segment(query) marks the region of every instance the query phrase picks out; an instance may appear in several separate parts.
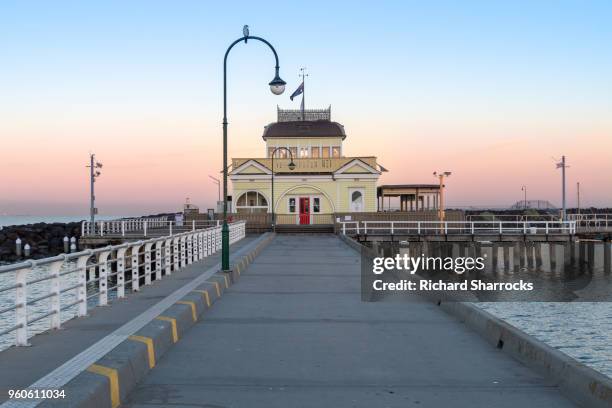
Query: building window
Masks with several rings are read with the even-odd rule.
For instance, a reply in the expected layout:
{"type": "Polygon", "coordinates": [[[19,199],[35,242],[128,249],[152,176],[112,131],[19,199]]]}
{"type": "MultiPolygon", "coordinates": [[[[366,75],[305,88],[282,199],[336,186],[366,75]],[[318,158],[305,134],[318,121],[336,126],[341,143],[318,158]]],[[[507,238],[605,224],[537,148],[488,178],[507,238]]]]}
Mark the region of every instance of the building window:
{"type": "Polygon", "coordinates": [[[320,199],[319,197],[315,197],[314,199],[313,197],[313,212],[315,213],[319,213],[320,211],[320,199]]]}
{"type": "Polygon", "coordinates": [[[300,149],[300,153],[299,157],[302,158],[307,158],[308,156],[308,148],[306,147],[301,147],[300,149]]]}
{"type": "Polygon", "coordinates": [[[314,158],[319,158],[320,156],[320,147],[316,146],[318,147],[312,147],[311,150],[311,157],[314,158]]]}
{"type": "Polygon", "coordinates": [[[236,203],[236,213],[268,213],[268,204],[266,198],[261,194],[252,190],[241,195],[238,199],[236,203]]]}
{"type": "Polygon", "coordinates": [[[283,159],[287,158],[288,152],[287,154],[287,150],[283,149],[279,149],[276,154],[276,157],[279,158],[283,159]]]}
{"type": "Polygon", "coordinates": [[[289,212],[291,213],[295,213],[296,211],[296,199],[294,198],[289,198],[289,204],[288,202],[289,212]]]}
{"type": "Polygon", "coordinates": [[[364,205],[363,192],[359,190],[353,190],[350,194],[350,211],[353,212],[363,212],[364,210],[364,205]]]}
{"type": "Polygon", "coordinates": [[[274,147],[268,147],[268,158],[271,158],[274,150],[276,148],[274,147]]]}
{"type": "Polygon", "coordinates": [[[329,146],[323,146],[322,149],[322,157],[325,158],[329,158],[330,156],[329,146]]]}
{"type": "Polygon", "coordinates": [[[289,148],[291,152],[291,153],[293,156],[293,158],[296,158],[297,156],[297,147],[291,147],[289,148]]]}
{"type": "Polygon", "coordinates": [[[332,157],[335,158],[339,158],[340,156],[340,146],[332,146],[332,157]]]}

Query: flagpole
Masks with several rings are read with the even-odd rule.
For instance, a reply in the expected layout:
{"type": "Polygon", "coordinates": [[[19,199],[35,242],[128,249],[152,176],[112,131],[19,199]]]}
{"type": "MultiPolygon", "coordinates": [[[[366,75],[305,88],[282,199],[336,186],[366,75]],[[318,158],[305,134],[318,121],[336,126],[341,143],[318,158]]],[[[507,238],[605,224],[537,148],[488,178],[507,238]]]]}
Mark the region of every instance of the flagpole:
{"type": "Polygon", "coordinates": [[[307,76],[305,73],[305,67],[303,67],[299,70],[301,71],[302,81],[302,101],[301,105],[302,115],[302,120],[305,121],[305,77],[307,76]]]}

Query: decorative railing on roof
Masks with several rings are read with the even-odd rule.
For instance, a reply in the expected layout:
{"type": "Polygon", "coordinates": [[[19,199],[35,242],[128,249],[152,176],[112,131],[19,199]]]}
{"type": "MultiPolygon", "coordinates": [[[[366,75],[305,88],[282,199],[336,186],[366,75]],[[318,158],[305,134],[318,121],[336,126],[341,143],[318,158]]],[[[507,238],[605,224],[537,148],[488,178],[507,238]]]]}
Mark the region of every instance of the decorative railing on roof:
{"type": "Polygon", "coordinates": [[[299,121],[304,120],[311,121],[324,120],[331,121],[331,106],[326,109],[306,109],[303,111],[299,109],[281,109],[277,107],[277,121],[282,122],[299,121]]]}

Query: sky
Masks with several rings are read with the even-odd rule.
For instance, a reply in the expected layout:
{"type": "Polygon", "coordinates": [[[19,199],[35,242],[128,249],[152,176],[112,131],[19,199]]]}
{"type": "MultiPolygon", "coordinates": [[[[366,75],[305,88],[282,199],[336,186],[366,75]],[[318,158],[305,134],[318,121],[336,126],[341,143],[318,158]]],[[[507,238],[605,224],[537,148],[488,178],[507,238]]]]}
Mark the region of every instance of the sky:
{"type": "Polygon", "coordinates": [[[133,215],[180,210],[186,197],[202,208],[213,208],[218,188],[207,176],[218,176],[222,166],[222,61],[227,46],[242,35],[243,24],[249,24],[251,33],[271,41],[279,54],[282,78],[288,82],[286,94],[274,97],[267,85],[274,75],[274,59],[269,49],[259,42],[236,45],[228,60],[229,157],[263,157],[262,127],[276,119],[276,107],[299,108],[299,100],[289,101],[289,95],[299,84],[299,67],[307,67],[306,108],[332,107],[332,119],[344,124],[347,134],[343,149],[346,156],[373,155],[390,171],[382,176],[379,183],[436,183],[432,171],[452,171],[446,197],[449,206],[508,206],[523,198],[520,186],[527,185],[529,198],[561,203],[561,178],[554,161],[566,154],[568,206],[576,204],[576,183],[580,181],[582,206],[612,206],[612,3],[608,1],[444,1],[310,2],[114,1],[1,1],[0,9],[0,214],[82,215],[89,211],[88,156],[91,151],[104,166],[95,188],[100,214],[133,215]]]}

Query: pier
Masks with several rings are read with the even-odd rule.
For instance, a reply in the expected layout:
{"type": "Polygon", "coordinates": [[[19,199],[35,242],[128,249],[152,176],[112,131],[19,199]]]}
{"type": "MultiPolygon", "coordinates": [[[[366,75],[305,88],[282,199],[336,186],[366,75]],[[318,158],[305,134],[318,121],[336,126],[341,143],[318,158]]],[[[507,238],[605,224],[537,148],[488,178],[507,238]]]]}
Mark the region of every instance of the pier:
{"type": "MultiPolygon", "coordinates": [[[[184,234],[166,250],[155,252],[138,267],[122,297],[109,296],[104,306],[87,308],[87,314],[61,323],[62,330],[50,330],[27,339],[28,347],[13,347],[0,353],[0,387],[4,399],[8,389],[64,389],[65,400],[5,401],[2,407],[131,407],[215,405],[282,407],[299,405],[308,406],[426,406],[573,407],[584,401],[603,407],[610,403],[611,380],[571,359],[560,361],[555,351],[515,329],[510,329],[485,313],[478,314],[467,306],[438,305],[434,302],[361,302],[359,243],[344,235],[323,234],[311,235],[264,234],[244,236],[244,225],[235,225],[232,242],[232,274],[219,273],[219,252],[199,244],[207,230],[184,234]],[[480,327],[501,327],[499,332],[481,331],[480,327]],[[563,362],[564,380],[555,367],[563,362]],[[552,365],[552,371],[538,368],[543,364],[552,365]]],[[[95,268],[106,266],[104,253],[113,253],[114,263],[121,263],[121,248],[97,250],[95,268]]],[[[101,282],[99,273],[93,273],[94,285],[101,282]]],[[[211,227],[210,235],[215,237],[217,227],[211,227]]],[[[111,275],[122,270],[111,267],[111,275]]],[[[100,291],[91,297],[100,300],[100,291]]]]}

